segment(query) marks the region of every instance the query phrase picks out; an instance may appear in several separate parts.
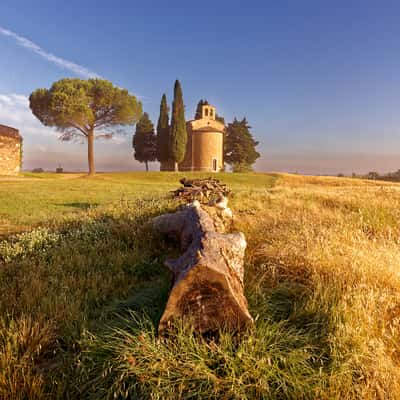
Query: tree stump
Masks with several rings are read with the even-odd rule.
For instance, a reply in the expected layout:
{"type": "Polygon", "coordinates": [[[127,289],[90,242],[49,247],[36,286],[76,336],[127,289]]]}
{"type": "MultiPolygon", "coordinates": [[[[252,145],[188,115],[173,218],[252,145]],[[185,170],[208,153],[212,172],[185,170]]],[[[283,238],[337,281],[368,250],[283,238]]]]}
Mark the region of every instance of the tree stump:
{"type": "Polygon", "coordinates": [[[243,292],[243,262],[245,250],[247,244],[243,233],[226,234],[222,220],[232,218],[231,212],[227,206],[227,199],[223,201],[209,208],[210,212],[197,201],[185,206],[179,211],[157,217],[152,220],[152,226],[159,233],[171,236],[179,241],[183,252],[179,258],[166,260],[165,264],[172,272],[174,276],[173,286],[166,307],[159,324],[158,330],[161,335],[173,326],[174,320],[184,320],[190,323],[195,331],[201,333],[215,332],[222,328],[237,332],[254,323],[248,309],[248,304],[243,292]]]}

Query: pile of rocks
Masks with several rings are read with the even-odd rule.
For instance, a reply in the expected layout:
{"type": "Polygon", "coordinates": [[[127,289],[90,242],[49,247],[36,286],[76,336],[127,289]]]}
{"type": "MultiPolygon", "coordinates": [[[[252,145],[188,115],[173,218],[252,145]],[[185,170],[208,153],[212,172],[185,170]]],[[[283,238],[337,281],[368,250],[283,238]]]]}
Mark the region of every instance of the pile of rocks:
{"type": "Polygon", "coordinates": [[[197,200],[202,203],[217,202],[219,199],[227,197],[231,192],[231,191],[226,185],[222,183],[217,179],[210,177],[205,179],[191,179],[183,178],[179,181],[183,186],[173,191],[174,196],[187,202],[191,202],[197,200]]]}

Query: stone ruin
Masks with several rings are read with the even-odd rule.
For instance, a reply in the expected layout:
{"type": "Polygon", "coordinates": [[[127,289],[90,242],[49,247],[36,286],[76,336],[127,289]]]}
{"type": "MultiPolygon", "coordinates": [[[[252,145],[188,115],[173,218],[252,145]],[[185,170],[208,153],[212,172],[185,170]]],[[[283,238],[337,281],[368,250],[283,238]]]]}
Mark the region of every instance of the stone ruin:
{"type": "Polygon", "coordinates": [[[16,175],[20,172],[22,159],[22,138],[20,135],[18,130],[4,125],[0,125],[0,175],[16,175]]]}

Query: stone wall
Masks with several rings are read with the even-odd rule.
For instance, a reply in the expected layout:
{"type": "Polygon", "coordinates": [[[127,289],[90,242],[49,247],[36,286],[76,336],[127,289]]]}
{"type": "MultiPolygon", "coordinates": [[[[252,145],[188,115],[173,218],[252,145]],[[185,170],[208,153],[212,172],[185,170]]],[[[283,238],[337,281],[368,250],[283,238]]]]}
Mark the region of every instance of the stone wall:
{"type": "Polygon", "coordinates": [[[22,139],[17,130],[13,128],[1,125],[0,126],[0,175],[15,175],[20,172],[21,160],[21,153],[22,139]]]}

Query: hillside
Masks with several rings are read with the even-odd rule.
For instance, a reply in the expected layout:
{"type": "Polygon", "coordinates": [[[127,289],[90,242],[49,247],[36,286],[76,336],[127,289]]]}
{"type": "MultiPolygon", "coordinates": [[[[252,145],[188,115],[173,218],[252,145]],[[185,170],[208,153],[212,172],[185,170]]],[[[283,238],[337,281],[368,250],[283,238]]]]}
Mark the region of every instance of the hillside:
{"type": "Polygon", "coordinates": [[[146,225],[149,218],[176,207],[167,192],[177,187],[181,173],[106,173],[92,178],[71,174],[27,174],[22,178],[0,180],[0,328],[0,398],[33,399],[49,398],[230,399],[308,398],[323,399],[396,399],[400,397],[399,341],[400,327],[400,185],[345,178],[322,178],[283,174],[217,174],[233,190],[232,207],[236,216],[235,229],[245,232],[248,243],[245,266],[245,285],[250,311],[256,320],[256,329],[240,338],[223,333],[218,341],[204,341],[189,334],[186,327],[181,327],[173,339],[162,341],[156,336],[155,327],[165,304],[169,288],[169,277],[162,264],[165,255],[176,252],[175,245],[156,236],[146,225]]]}

